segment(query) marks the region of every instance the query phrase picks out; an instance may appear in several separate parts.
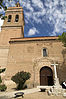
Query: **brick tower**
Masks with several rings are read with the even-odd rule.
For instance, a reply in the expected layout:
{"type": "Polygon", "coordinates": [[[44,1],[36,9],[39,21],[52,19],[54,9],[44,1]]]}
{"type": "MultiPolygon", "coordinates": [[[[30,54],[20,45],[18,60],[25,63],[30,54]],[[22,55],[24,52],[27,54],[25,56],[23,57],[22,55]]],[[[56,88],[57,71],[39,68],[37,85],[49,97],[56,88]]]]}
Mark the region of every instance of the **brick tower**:
{"type": "Polygon", "coordinates": [[[9,44],[10,38],[20,38],[18,37],[23,38],[24,36],[24,21],[23,8],[21,7],[20,6],[19,2],[17,2],[16,7],[9,7],[6,12],[5,15],[6,16],[8,17],[4,20],[4,23],[2,27],[1,26],[2,29],[0,33],[0,67],[6,67],[7,63],[7,60],[9,48],[9,44]]]}

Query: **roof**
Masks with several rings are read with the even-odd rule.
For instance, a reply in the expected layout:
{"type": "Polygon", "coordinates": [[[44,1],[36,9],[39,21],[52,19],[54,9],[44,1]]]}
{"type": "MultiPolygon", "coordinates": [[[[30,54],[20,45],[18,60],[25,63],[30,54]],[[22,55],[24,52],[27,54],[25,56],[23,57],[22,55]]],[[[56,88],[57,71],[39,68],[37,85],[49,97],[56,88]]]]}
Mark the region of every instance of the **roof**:
{"type": "Polygon", "coordinates": [[[29,37],[25,38],[27,37],[21,38],[12,38],[10,39],[10,43],[13,42],[11,43],[16,42],[20,42],[33,41],[42,41],[53,40],[57,40],[59,38],[56,36],[46,36],[48,37],[44,36],[46,37],[29,37]]]}

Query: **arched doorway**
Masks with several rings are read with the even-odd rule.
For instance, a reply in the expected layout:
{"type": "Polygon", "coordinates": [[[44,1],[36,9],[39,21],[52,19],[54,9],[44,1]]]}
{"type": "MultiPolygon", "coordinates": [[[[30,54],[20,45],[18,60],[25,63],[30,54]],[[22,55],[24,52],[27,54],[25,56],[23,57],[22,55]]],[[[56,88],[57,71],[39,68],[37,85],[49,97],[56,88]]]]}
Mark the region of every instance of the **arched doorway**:
{"type": "Polygon", "coordinates": [[[41,68],[40,71],[40,85],[44,85],[49,86],[53,85],[53,73],[51,68],[46,66],[45,66],[41,68]]]}

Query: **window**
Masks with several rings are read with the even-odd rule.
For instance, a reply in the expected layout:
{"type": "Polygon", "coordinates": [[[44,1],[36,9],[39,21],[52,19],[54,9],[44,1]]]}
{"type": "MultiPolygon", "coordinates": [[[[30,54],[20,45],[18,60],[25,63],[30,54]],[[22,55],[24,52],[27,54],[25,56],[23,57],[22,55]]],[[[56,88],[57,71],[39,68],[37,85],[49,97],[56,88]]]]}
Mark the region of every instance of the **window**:
{"type": "Polygon", "coordinates": [[[47,49],[45,47],[43,50],[43,57],[46,57],[47,55],[47,49]]]}
{"type": "Polygon", "coordinates": [[[15,20],[15,22],[18,22],[19,18],[19,15],[16,15],[15,20]]]}
{"type": "Polygon", "coordinates": [[[12,16],[10,14],[8,17],[8,22],[12,22],[11,21],[12,16]]]}

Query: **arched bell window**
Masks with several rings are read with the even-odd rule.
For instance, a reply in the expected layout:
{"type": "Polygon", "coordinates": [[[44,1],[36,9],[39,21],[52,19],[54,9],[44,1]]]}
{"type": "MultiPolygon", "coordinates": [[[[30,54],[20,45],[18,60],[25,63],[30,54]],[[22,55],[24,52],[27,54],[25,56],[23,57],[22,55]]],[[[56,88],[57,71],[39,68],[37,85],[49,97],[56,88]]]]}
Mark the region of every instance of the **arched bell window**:
{"type": "Polygon", "coordinates": [[[47,55],[47,49],[45,48],[43,48],[43,57],[46,57],[47,55]]]}
{"type": "Polygon", "coordinates": [[[19,15],[16,15],[15,20],[15,22],[18,22],[19,20],[19,15]]]}
{"type": "Polygon", "coordinates": [[[8,17],[8,22],[12,22],[11,21],[12,16],[10,14],[8,17]]]}

